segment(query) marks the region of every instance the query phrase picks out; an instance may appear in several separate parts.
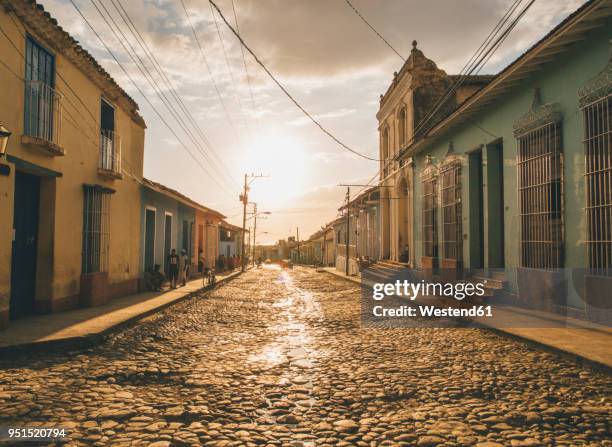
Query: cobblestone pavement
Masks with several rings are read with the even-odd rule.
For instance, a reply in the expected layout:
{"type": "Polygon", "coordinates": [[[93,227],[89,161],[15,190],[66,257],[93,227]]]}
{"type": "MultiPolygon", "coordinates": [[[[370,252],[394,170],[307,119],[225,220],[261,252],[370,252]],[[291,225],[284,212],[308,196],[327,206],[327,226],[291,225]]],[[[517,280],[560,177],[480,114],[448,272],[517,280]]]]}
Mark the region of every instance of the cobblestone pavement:
{"type": "Polygon", "coordinates": [[[122,446],[316,446],[495,446],[584,445],[610,446],[611,377],[586,370],[572,362],[484,330],[470,329],[393,329],[360,327],[358,287],[346,281],[302,268],[286,271],[269,267],[247,273],[219,289],[177,305],[114,336],[95,348],[76,352],[43,355],[0,364],[0,425],[62,425],[73,430],[71,445],[122,446]]]}

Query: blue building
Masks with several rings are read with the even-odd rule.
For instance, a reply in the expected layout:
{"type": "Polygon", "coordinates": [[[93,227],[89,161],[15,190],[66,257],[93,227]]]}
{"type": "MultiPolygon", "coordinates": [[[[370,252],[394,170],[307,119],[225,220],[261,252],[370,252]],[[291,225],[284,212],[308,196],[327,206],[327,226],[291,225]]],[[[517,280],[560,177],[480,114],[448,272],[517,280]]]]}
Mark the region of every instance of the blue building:
{"type": "Polygon", "coordinates": [[[189,259],[193,259],[194,247],[195,209],[207,209],[182,194],[165,186],[147,179],[143,179],[142,194],[142,202],[141,260],[140,269],[141,273],[158,264],[163,272],[167,271],[166,258],[172,249],[176,249],[177,253],[186,250],[189,259]]]}

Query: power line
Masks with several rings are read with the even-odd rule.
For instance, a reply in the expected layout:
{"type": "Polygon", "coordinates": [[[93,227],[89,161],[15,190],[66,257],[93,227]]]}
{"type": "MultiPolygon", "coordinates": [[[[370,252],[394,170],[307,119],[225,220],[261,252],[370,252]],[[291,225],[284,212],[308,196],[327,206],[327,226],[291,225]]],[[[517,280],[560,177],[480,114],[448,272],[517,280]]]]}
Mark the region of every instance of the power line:
{"type": "MultiPolygon", "coordinates": [[[[202,164],[198,158],[192,153],[182,139],[180,139],[175,130],[170,126],[166,120],[156,108],[148,97],[136,83],[131,76],[112,51],[97,31],[84,15],[74,0],[69,0],[75,9],[88,26],[118,65],[120,68],[136,89],[146,101],[159,118],[196,163],[200,166],[205,173],[209,175],[206,168],[202,164]]],[[[220,184],[219,184],[215,178],[211,176],[211,179],[225,192],[226,192],[225,188],[220,184]]],[[[228,195],[234,197],[231,193],[227,192],[228,195]]]]}
{"type": "MultiPolygon", "coordinates": [[[[123,41],[113,27],[99,9],[94,0],[90,1],[126,52],[132,61],[153,89],[158,97],[176,121],[181,129],[186,133],[188,137],[200,153],[210,164],[214,172],[222,178],[224,178],[223,172],[219,175],[218,168],[213,167],[213,163],[206,151],[198,141],[193,133],[183,121],[180,117],[178,112],[159,85],[157,81],[149,71],[144,62],[137,53],[125,34],[117,24],[112,16],[102,1],[98,0],[101,6],[114,26],[123,38],[123,41]],[[128,49],[124,43],[124,39],[129,49],[128,49]]],[[[211,145],[206,138],[207,145],[211,145]]]]}
{"type": "Polygon", "coordinates": [[[399,57],[405,62],[406,58],[399,53],[366,19],[349,0],[345,0],[347,4],[355,13],[385,44],[399,57]]]}
{"type": "Polygon", "coordinates": [[[379,159],[367,156],[353,149],[341,141],[321,124],[297,101],[277,79],[249,47],[242,38],[227,20],[218,7],[212,0],[208,1],[217,11],[226,25],[255,60],[282,91],[306,117],[310,119],[321,131],[327,135],[340,146],[358,156],[371,161],[380,161],[379,159]]]}
{"type": "MultiPolygon", "coordinates": [[[[531,0],[502,32],[502,29],[516,10],[523,0],[515,0],[493,29],[474,53],[460,72],[465,72],[458,80],[453,83],[445,93],[434,105],[430,111],[421,121],[414,130],[410,140],[406,146],[412,144],[417,137],[418,133],[436,113],[449,96],[459,88],[468,76],[472,74],[476,69],[480,70],[488,61],[518,23],[527,11],[533,4],[536,0],[531,0]]],[[[389,158],[387,161],[383,161],[383,165],[368,182],[368,186],[383,172],[385,168],[395,161],[394,158],[389,158]]],[[[477,124],[471,123],[490,135],[491,133],[477,124]]],[[[365,187],[358,192],[361,193],[365,187]]]]}
{"type": "Polygon", "coordinates": [[[222,36],[212,5],[210,8],[212,17],[216,28],[217,33],[221,46],[227,68],[232,82],[234,94],[238,103],[241,114],[244,122],[245,128],[247,132],[250,136],[252,141],[252,133],[247,123],[243,105],[239,94],[237,84],[232,67],[231,66],[222,36]]]}
{"type": "MultiPolygon", "coordinates": [[[[257,115],[250,77],[248,69],[244,52],[244,46],[240,45],[241,54],[246,78],[250,95],[251,102],[253,114],[253,116],[255,119],[259,133],[261,132],[260,127],[259,119],[257,115]]],[[[231,0],[232,7],[236,29],[239,35],[240,32],[234,0],[231,0]]]]}
{"type": "Polygon", "coordinates": [[[232,176],[231,172],[219,156],[208,138],[187,107],[182,98],[179,94],[174,84],[168,76],[155,55],[151,50],[144,38],[119,0],[111,0],[114,7],[130,32],[145,54],[169,91],[178,104],[180,108],[198,132],[200,136],[208,148],[210,148],[214,163],[221,171],[225,171],[228,175],[229,179],[237,186],[239,186],[238,182],[232,176]]]}
{"type": "Polygon", "coordinates": [[[214,87],[217,96],[221,104],[225,114],[236,138],[240,135],[237,131],[234,123],[229,113],[218,86],[215,80],[207,58],[202,45],[191,20],[191,18],[183,0],[179,0],[181,4],[182,8],[185,13],[188,22],[192,31],[193,36],[196,43],[202,56],[210,79],[214,87]]]}

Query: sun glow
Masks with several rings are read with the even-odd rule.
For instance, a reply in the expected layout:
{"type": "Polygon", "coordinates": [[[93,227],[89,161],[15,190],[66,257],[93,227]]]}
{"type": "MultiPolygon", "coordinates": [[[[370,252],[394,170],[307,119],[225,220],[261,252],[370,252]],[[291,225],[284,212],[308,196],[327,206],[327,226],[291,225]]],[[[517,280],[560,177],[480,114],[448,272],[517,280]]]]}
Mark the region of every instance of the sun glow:
{"type": "Polygon", "coordinates": [[[284,134],[276,133],[263,133],[254,143],[243,151],[244,156],[241,163],[245,172],[250,173],[269,175],[271,177],[255,181],[250,192],[249,200],[260,203],[260,207],[275,208],[287,205],[294,198],[300,195],[304,190],[308,173],[307,161],[304,149],[300,142],[296,139],[284,134]]]}

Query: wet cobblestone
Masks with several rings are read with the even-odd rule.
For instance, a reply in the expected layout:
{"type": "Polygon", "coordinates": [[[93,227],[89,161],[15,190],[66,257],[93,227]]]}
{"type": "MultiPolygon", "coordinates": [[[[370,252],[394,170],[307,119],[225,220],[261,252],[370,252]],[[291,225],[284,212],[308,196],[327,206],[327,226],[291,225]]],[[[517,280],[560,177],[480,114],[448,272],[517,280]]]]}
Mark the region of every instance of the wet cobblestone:
{"type": "Polygon", "coordinates": [[[176,305],[114,336],[95,348],[5,361],[0,364],[0,426],[67,426],[72,432],[68,445],[121,446],[386,446],[570,446],[577,445],[610,446],[611,386],[610,376],[591,371],[571,361],[481,329],[424,329],[362,328],[360,321],[359,289],[356,285],[309,269],[282,270],[267,268],[248,272],[222,288],[176,305]]]}

